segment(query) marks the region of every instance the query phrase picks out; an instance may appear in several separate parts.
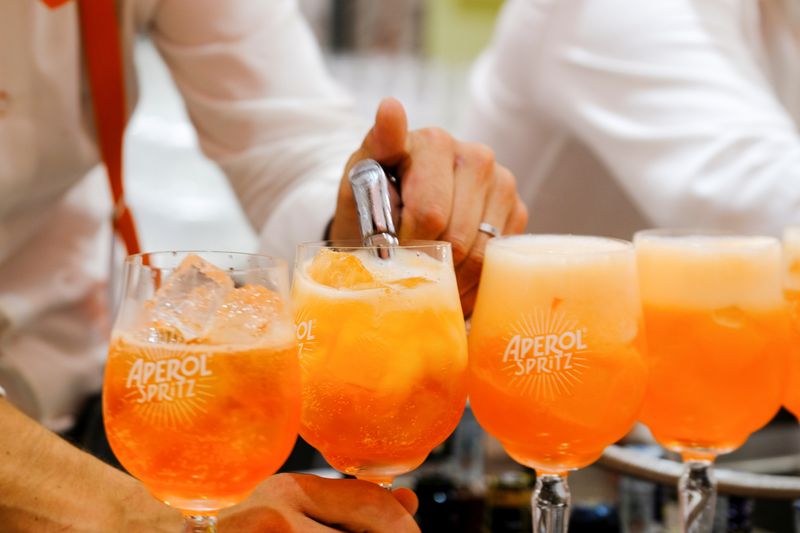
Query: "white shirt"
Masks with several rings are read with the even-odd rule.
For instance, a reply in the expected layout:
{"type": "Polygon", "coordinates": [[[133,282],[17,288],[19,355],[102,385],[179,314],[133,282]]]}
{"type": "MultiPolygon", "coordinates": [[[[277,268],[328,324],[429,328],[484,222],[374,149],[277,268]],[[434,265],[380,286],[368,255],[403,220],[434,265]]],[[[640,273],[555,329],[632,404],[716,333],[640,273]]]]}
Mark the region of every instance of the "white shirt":
{"type": "Polygon", "coordinates": [[[771,12],[778,0],[764,0],[765,12],[752,0],[510,0],[504,8],[491,44],[477,64],[471,80],[471,107],[466,136],[492,145],[499,160],[517,175],[521,195],[530,209],[529,231],[595,234],[630,238],[633,232],[647,226],[697,226],[776,234],[787,224],[800,223],[800,139],[796,130],[800,111],[800,46],[791,34],[786,15],[771,12]]]}
{"type": "MultiPolygon", "coordinates": [[[[51,11],[37,0],[3,0],[0,4],[0,386],[7,388],[11,400],[55,430],[68,427],[82,399],[99,388],[109,326],[105,300],[111,237],[108,223],[110,200],[103,174],[91,171],[99,163],[86,80],[83,70],[76,7],[73,2],[51,11]]],[[[363,131],[351,112],[351,102],[326,74],[318,49],[293,0],[119,0],[118,5],[125,60],[129,108],[136,103],[136,79],[132,55],[136,34],[147,32],[160,50],[183,97],[205,153],[219,164],[229,178],[267,253],[291,257],[296,242],[319,239],[334,210],[339,180],[347,157],[357,146],[363,131]]]]}

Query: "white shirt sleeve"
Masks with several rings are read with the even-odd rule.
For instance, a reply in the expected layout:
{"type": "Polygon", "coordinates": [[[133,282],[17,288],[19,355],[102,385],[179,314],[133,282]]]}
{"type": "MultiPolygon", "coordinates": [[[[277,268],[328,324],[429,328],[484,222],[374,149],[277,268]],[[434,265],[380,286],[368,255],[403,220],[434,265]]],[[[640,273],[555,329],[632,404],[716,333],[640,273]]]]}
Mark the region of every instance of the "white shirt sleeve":
{"type": "Polygon", "coordinates": [[[559,0],[515,0],[508,4],[493,47],[482,62],[483,92],[476,97],[486,117],[492,112],[519,117],[508,121],[511,127],[537,113],[587,144],[606,165],[643,212],[657,225],[693,225],[775,233],[786,224],[800,221],[800,138],[791,117],[779,102],[764,73],[744,27],[749,3],[735,0],[559,0]]]}
{"type": "Polygon", "coordinates": [[[219,164],[229,178],[253,226],[261,232],[262,250],[291,259],[297,242],[321,239],[326,224],[334,213],[339,181],[347,158],[358,146],[365,127],[354,118],[349,97],[328,77],[317,46],[295,2],[291,0],[254,1],[250,0],[172,0],[161,2],[155,14],[151,35],[165,59],[184,98],[204,152],[219,164]]]}

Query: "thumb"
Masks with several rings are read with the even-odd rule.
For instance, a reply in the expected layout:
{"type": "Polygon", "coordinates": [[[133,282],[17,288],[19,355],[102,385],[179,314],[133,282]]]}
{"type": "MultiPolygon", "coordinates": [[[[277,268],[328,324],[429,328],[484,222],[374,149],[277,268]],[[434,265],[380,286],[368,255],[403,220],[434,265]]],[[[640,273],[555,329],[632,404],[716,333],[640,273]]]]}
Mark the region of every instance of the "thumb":
{"type": "Polygon", "coordinates": [[[361,148],[366,151],[368,156],[383,164],[392,165],[398,164],[406,153],[406,146],[408,135],[407,117],[404,107],[396,98],[385,98],[381,102],[376,113],[374,125],[366,136],[361,148]]]}
{"type": "Polygon", "coordinates": [[[412,490],[404,488],[392,490],[393,495],[404,508],[413,516],[417,512],[418,506],[418,499],[416,495],[412,490]]]}
{"type": "MultiPolygon", "coordinates": [[[[381,164],[391,167],[400,165],[407,154],[408,133],[406,113],[401,103],[393,98],[385,98],[381,102],[376,113],[374,124],[365,137],[360,148],[352,154],[346,166],[340,185],[336,211],[330,230],[330,239],[349,239],[360,235],[359,223],[351,188],[347,177],[353,165],[358,161],[369,158],[377,161],[381,164]]],[[[392,187],[390,191],[393,205],[398,204],[397,191],[392,187]]]]}

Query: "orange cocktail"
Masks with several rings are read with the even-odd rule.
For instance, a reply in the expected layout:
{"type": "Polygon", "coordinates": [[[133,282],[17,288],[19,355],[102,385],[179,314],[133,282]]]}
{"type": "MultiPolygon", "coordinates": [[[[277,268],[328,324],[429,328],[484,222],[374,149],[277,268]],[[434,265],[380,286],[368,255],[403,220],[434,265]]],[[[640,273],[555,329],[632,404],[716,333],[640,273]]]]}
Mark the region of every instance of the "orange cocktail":
{"type": "Polygon", "coordinates": [[[784,296],[789,306],[792,326],[793,343],[789,366],[789,375],[784,398],[784,406],[797,417],[800,418],[800,227],[789,227],[784,230],[783,240],[784,288],[784,296]]]}
{"type": "Polygon", "coordinates": [[[781,293],[780,252],[776,241],[766,237],[700,236],[670,239],[656,236],[637,238],[638,260],[647,333],[650,380],[641,418],[664,447],[689,456],[710,456],[731,451],[741,445],[749,435],[767,423],[779,408],[785,381],[787,356],[790,349],[788,315],[781,293]]]}
{"type": "Polygon", "coordinates": [[[286,274],[268,258],[243,254],[203,254],[228,271],[220,270],[194,254],[148,254],[148,266],[140,255],[129,259],[124,302],[112,337],[104,382],[104,423],[114,453],[126,469],[145,484],[154,496],[198,520],[210,520],[218,510],[239,503],[263,480],[278,469],[290,452],[298,430],[300,406],[300,378],[295,341],[285,298],[286,274]]]}
{"type": "MultiPolygon", "coordinates": [[[[642,355],[641,313],[633,249],[629,242],[592,237],[548,235],[525,235],[489,241],[469,339],[470,405],[482,427],[499,440],[513,459],[538,471],[537,495],[566,484],[566,473],[594,462],[606,447],[625,435],[635,423],[644,393],[647,372],[642,355]]],[[[555,509],[542,505],[534,510],[537,528],[549,524],[553,531],[567,527],[564,510],[569,502],[555,509]]]]}
{"type": "Polygon", "coordinates": [[[221,508],[235,504],[244,499],[256,485],[279,468],[291,449],[297,429],[297,415],[286,407],[299,403],[299,389],[296,382],[296,347],[290,338],[273,347],[206,346],[131,342],[118,336],[112,343],[107,364],[104,413],[110,442],[115,454],[130,473],[142,481],[157,498],[179,508],[187,501],[206,501],[205,505],[221,508]]]}
{"type": "Polygon", "coordinates": [[[336,470],[388,486],[394,477],[418,467],[433,448],[445,440],[459,422],[466,400],[466,336],[448,244],[439,243],[395,249],[393,258],[383,261],[364,248],[328,248],[318,245],[303,245],[300,250],[292,289],[303,381],[302,435],[336,470]]]}
{"type": "Polygon", "coordinates": [[[780,407],[785,384],[787,361],[790,345],[788,312],[781,293],[780,247],[777,240],[769,237],[704,234],[679,231],[657,230],[637,233],[635,240],[647,335],[649,383],[641,418],[662,445],[682,455],[687,464],[680,491],[685,529],[692,531],[704,531],[711,527],[714,497],[711,465],[716,455],[729,452],[740,446],[750,435],[770,421],[780,407]],[[691,487],[709,487],[704,492],[691,487]]]}

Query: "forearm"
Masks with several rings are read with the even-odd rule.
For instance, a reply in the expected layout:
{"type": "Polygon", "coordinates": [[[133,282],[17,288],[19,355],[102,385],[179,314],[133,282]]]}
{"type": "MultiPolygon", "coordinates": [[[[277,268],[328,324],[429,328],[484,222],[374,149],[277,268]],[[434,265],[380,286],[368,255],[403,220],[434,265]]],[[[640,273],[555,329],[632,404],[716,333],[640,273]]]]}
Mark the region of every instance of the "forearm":
{"type": "MultiPolygon", "coordinates": [[[[536,103],[536,112],[582,142],[618,181],[623,190],[653,226],[705,227],[750,232],[777,233],[786,223],[797,222],[800,204],[800,137],[793,119],[753,58],[752,48],[741,29],[751,23],[733,3],[699,0],[695,2],[605,0],[588,3],[578,11],[570,2],[552,2],[564,31],[544,32],[546,39],[541,45],[540,66],[535,72],[535,90],[526,94],[536,103]]],[[[528,3],[523,0],[507,4],[516,8],[514,33],[521,41],[537,34],[523,18],[528,3]]],[[[505,83],[500,94],[522,98],[511,83],[505,83]]],[[[507,48],[495,48],[494,55],[509,53],[507,48]]],[[[501,71],[494,78],[505,80],[501,71]]]]}
{"type": "Polygon", "coordinates": [[[148,495],[138,482],[72,446],[19,412],[5,400],[0,399],[0,484],[0,529],[5,532],[54,531],[98,532],[119,531],[176,531],[180,526],[180,516],[148,495]]]}

